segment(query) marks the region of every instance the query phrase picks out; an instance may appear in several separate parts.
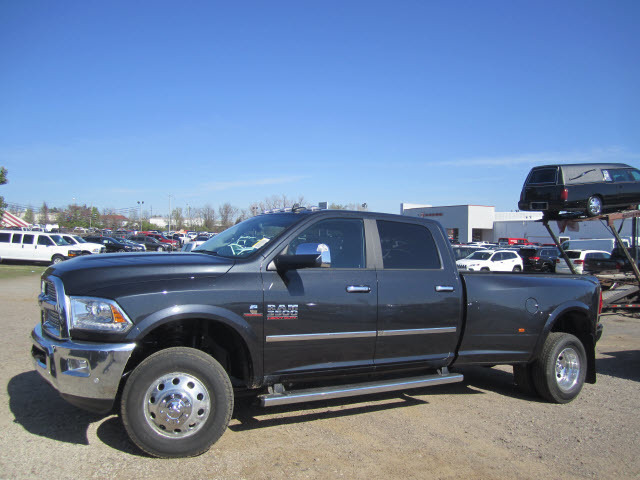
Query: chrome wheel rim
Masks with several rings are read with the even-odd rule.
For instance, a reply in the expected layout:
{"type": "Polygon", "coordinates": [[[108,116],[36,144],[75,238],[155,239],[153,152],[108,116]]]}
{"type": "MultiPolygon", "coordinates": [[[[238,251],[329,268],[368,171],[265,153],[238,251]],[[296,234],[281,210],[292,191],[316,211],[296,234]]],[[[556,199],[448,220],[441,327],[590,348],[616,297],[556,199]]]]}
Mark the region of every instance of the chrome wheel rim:
{"type": "Polygon", "coordinates": [[[183,438],[193,435],[203,427],[212,411],[211,398],[207,389],[202,382],[192,375],[180,372],[174,372],[162,376],[153,381],[147,390],[144,399],[144,415],[147,422],[156,432],[165,437],[172,438],[183,438]]]}
{"type": "Polygon", "coordinates": [[[572,348],[568,347],[561,351],[556,360],[555,374],[558,387],[562,392],[569,392],[577,385],[579,378],[581,365],[578,353],[572,348]]]}
{"type": "Polygon", "coordinates": [[[589,199],[588,204],[589,211],[595,215],[599,214],[601,212],[602,206],[600,199],[597,197],[593,197],[589,199]]]}

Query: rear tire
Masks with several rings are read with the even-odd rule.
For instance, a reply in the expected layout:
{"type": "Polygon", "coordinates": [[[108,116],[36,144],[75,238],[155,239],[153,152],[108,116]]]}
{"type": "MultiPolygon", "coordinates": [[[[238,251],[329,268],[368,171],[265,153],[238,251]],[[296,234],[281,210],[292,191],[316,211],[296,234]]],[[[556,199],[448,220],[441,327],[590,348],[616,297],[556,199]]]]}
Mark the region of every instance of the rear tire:
{"type": "Polygon", "coordinates": [[[487,267],[483,267],[479,270],[482,272],[490,272],[490,269],[487,267]]]}
{"type": "Polygon", "coordinates": [[[554,332],[549,334],[544,344],[540,358],[533,364],[532,375],[536,391],[548,401],[556,403],[568,403],[578,396],[584,384],[587,366],[586,353],[582,342],[573,335],[561,332],[554,332]]]}
{"type": "Polygon", "coordinates": [[[514,266],[512,271],[515,272],[521,272],[522,270],[523,269],[519,266],[518,265],[514,266]]]}
{"type": "Polygon", "coordinates": [[[603,212],[603,203],[601,198],[596,195],[592,195],[587,201],[587,206],[586,211],[587,215],[591,217],[601,215],[603,212]]]}
{"type": "Polygon", "coordinates": [[[162,252],[164,250],[162,246],[159,246],[156,251],[158,252],[162,252]]]}
{"type": "Polygon", "coordinates": [[[141,450],[155,457],[166,458],[175,458],[197,456],[207,451],[225,431],[232,415],[234,400],[232,385],[224,369],[214,358],[199,350],[183,347],[175,347],[159,351],[145,359],[133,372],[127,381],[122,394],[121,407],[122,420],[129,437],[141,450]]]}

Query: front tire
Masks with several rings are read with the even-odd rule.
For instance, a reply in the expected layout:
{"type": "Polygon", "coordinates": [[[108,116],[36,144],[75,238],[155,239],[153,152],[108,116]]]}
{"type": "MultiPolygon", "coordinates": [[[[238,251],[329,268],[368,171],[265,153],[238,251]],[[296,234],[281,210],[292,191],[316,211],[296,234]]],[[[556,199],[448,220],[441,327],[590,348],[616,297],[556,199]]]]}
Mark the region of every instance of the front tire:
{"type": "Polygon", "coordinates": [[[161,246],[159,246],[156,251],[159,252],[161,252],[165,249],[161,246]]]}
{"type": "Polygon", "coordinates": [[[595,195],[590,197],[587,201],[587,205],[586,212],[588,216],[592,217],[600,215],[603,213],[603,204],[602,200],[599,196],[595,195]]]}
{"type": "Polygon", "coordinates": [[[199,350],[183,347],[175,347],[159,351],[144,360],[133,372],[127,381],[122,394],[121,407],[122,420],[129,437],[141,450],[155,457],[172,458],[197,456],[207,451],[226,430],[232,414],[234,399],[231,383],[223,367],[209,355],[199,350]]]}
{"type": "Polygon", "coordinates": [[[56,265],[64,261],[64,257],[60,255],[54,255],[52,258],[51,263],[52,265],[56,265]]]}
{"type": "Polygon", "coordinates": [[[532,374],[536,391],[548,401],[556,403],[568,403],[578,396],[584,384],[587,366],[586,353],[582,342],[573,335],[561,332],[554,332],[549,334],[544,344],[541,356],[534,364],[532,374]]]}

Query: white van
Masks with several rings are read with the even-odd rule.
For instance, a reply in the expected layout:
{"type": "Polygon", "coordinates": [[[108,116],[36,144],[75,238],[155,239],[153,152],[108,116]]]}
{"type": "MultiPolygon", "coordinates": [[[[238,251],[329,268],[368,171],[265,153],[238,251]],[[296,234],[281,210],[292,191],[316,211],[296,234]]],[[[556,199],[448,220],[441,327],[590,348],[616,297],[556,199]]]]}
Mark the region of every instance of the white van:
{"type": "Polygon", "coordinates": [[[55,264],[72,257],[79,256],[83,253],[76,246],[70,245],[58,234],[52,234],[41,232],[28,232],[9,230],[0,230],[0,260],[19,260],[35,262],[43,262],[55,264]]]}
{"type": "MultiPolygon", "coordinates": [[[[613,238],[606,238],[604,239],[584,239],[568,240],[561,244],[562,249],[566,251],[569,250],[596,250],[605,251],[610,253],[615,247],[616,240],[613,238]]],[[[630,243],[630,239],[626,238],[622,238],[623,243],[628,247],[630,243]]]]}
{"type": "Polygon", "coordinates": [[[69,234],[60,234],[61,237],[69,244],[81,250],[83,255],[90,254],[106,253],[106,248],[104,245],[95,243],[88,242],[81,237],[77,235],[69,234]]]}

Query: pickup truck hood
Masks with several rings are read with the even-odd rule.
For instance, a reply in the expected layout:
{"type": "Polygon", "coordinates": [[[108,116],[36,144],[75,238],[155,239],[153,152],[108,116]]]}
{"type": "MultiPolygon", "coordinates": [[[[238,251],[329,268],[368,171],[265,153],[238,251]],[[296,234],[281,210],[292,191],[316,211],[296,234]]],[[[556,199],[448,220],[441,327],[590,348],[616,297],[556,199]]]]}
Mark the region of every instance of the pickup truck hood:
{"type": "Polygon", "coordinates": [[[44,275],[53,275],[61,278],[65,286],[65,293],[73,295],[87,295],[99,288],[150,281],[154,282],[202,277],[215,278],[227,273],[235,262],[231,259],[204,254],[188,253],[126,253],[122,254],[109,254],[89,255],[62,262],[47,269],[44,275]]]}

